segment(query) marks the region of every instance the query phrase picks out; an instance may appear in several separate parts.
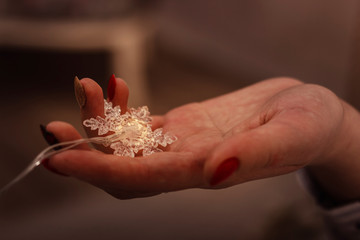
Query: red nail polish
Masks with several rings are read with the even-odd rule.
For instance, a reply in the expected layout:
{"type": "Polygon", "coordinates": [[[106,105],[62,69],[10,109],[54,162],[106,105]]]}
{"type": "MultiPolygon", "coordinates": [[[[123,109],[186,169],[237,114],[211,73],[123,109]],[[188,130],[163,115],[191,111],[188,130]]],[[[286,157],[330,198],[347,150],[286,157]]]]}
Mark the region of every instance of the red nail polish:
{"type": "MultiPolygon", "coordinates": [[[[53,145],[59,143],[58,139],[56,138],[54,134],[47,131],[45,126],[41,124],[40,125],[40,129],[44,138],[49,145],[53,145]]],[[[61,149],[61,147],[56,147],[55,150],[61,149]]]]}
{"type": "Polygon", "coordinates": [[[67,175],[62,173],[57,170],[49,165],[49,159],[46,159],[42,160],[41,164],[48,170],[56,174],[63,176],[69,176],[67,175]]]}
{"type": "Polygon", "coordinates": [[[116,85],[116,79],[114,74],[112,74],[112,76],[110,78],[108,85],[107,91],[107,95],[110,101],[114,98],[116,85]]]}
{"type": "Polygon", "coordinates": [[[236,157],[232,157],[232,158],[227,159],[224,161],[219,165],[210,181],[210,185],[214,186],[225,180],[230,176],[238,169],[239,165],[239,161],[236,157]]]}

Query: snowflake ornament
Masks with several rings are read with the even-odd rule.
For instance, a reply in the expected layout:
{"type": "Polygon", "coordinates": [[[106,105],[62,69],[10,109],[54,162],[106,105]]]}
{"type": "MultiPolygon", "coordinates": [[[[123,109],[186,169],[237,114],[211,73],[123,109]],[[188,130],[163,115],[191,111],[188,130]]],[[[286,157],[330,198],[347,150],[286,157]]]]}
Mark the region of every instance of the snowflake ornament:
{"type": "Polygon", "coordinates": [[[162,127],[152,131],[151,126],[151,119],[149,111],[146,106],[140,107],[136,109],[130,108],[125,114],[121,114],[121,110],[119,106],[113,107],[111,102],[104,101],[104,110],[105,118],[98,116],[95,118],[88,119],[83,122],[84,126],[88,127],[92,130],[98,130],[98,135],[103,135],[112,132],[114,133],[102,138],[100,142],[105,146],[114,149],[114,155],[123,156],[135,157],[135,155],[141,152],[143,156],[146,156],[156,152],[162,152],[158,145],[165,147],[177,140],[176,136],[169,133],[163,133],[162,127]]]}

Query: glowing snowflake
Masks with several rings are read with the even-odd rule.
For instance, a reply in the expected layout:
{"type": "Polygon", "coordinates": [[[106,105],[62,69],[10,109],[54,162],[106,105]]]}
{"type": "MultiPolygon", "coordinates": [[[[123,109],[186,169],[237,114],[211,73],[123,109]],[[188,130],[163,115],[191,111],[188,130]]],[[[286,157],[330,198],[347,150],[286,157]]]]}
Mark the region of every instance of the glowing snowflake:
{"type": "Polygon", "coordinates": [[[98,135],[103,135],[113,131],[113,134],[103,137],[101,143],[105,146],[110,146],[110,148],[114,149],[114,155],[123,156],[135,157],[136,154],[142,152],[143,157],[153,153],[163,151],[158,146],[160,145],[165,147],[177,140],[176,136],[169,133],[164,134],[162,128],[152,131],[151,126],[151,119],[149,111],[146,106],[140,107],[138,109],[130,108],[125,114],[121,114],[121,110],[119,106],[113,107],[111,102],[104,100],[104,110],[105,118],[98,116],[95,118],[88,119],[83,122],[84,126],[89,127],[93,130],[98,129],[98,135]]]}

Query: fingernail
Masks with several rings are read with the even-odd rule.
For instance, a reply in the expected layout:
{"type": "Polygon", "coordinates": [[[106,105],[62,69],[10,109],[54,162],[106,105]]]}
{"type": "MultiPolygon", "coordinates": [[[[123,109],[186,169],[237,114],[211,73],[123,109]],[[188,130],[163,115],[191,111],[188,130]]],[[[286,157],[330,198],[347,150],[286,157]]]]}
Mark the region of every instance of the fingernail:
{"type": "Polygon", "coordinates": [[[75,76],[74,81],[74,86],[76,99],[80,107],[81,108],[85,106],[87,100],[86,95],[84,88],[79,79],[77,76],[75,76]]]}
{"type": "Polygon", "coordinates": [[[48,170],[56,174],[63,176],[69,176],[67,175],[62,173],[57,170],[51,166],[49,164],[49,159],[45,159],[41,162],[44,167],[48,170]]]}
{"type": "MultiPolygon", "coordinates": [[[[58,139],[57,139],[53,133],[47,131],[45,126],[41,124],[40,125],[40,129],[44,138],[49,145],[53,145],[59,143],[58,139]]],[[[61,149],[61,147],[56,147],[55,150],[61,149]]]]}
{"type": "MultiPolygon", "coordinates": [[[[54,134],[47,131],[45,126],[41,124],[40,127],[42,134],[44,138],[49,145],[53,145],[59,143],[58,139],[54,136],[54,134]]],[[[68,176],[66,175],[61,173],[54,168],[49,165],[49,159],[45,159],[41,161],[41,164],[48,170],[52,172],[63,176],[68,176]]],[[[61,147],[56,147],[55,150],[57,150],[61,149],[61,147]]]]}
{"type": "Polygon", "coordinates": [[[239,166],[239,161],[236,157],[232,157],[232,158],[227,159],[224,161],[219,165],[210,181],[210,185],[214,186],[222,182],[232,175],[238,168],[239,166]]]}
{"type": "Polygon", "coordinates": [[[116,79],[114,74],[112,74],[112,76],[110,78],[108,85],[107,91],[107,95],[110,101],[114,98],[116,85],[116,79]]]}

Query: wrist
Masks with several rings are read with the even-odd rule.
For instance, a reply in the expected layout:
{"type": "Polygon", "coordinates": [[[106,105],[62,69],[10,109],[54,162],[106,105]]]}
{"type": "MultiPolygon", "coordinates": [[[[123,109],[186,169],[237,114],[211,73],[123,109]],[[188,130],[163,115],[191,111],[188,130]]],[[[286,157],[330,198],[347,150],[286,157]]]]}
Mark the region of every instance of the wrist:
{"type": "Polygon", "coordinates": [[[333,144],[328,151],[325,158],[312,164],[307,167],[308,172],[317,183],[329,196],[340,203],[355,200],[360,200],[360,145],[360,129],[359,125],[360,121],[360,113],[347,103],[343,102],[343,119],[333,144]]]}

